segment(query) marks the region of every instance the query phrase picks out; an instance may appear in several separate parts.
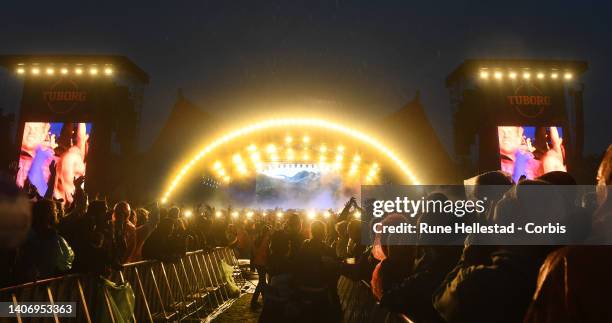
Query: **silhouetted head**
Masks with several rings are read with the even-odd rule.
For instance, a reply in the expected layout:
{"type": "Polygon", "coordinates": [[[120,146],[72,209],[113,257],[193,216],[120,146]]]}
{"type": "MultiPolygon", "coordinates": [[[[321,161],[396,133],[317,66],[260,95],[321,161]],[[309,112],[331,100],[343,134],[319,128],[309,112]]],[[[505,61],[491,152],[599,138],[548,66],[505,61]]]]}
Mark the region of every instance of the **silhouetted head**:
{"type": "Polygon", "coordinates": [[[326,227],[324,223],[320,221],[316,220],[318,221],[313,221],[310,226],[310,231],[311,239],[317,241],[321,241],[325,240],[326,236],[326,227]]]}
{"type": "Polygon", "coordinates": [[[38,232],[42,232],[46,231],[50,229],[56,224],[57,220],[57,211],[55,202],[50,200],[44,199],[38,201],[33,204],[32,209],[32,229],[38,232]]]}

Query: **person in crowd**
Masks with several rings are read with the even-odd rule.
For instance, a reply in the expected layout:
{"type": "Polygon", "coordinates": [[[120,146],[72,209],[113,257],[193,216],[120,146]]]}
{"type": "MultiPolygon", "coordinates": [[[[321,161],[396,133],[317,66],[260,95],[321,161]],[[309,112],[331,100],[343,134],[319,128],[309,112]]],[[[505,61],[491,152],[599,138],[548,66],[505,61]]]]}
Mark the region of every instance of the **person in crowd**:
{"type": "MultiPolygon", "coordinates": [[[[612,248],[607,245],[597,246],[570,246],[561,248],[549,254],[540,270],[535,291],[533,298],[523,322],[528,323],[612,322],[612,311],[610,307],[605,305],[612,303],[612,299],[607,287],[612,286],[612,277],[609,273],[612,268],[612,248]]],[[[612,145],[609,145],[597,173],[597,194],[599,206],[595,213],[593,229],[595,235],[592,239],[593,243],[605,241],[606,234],[610,233],[609,224],[612,219],[612,196],[609,189],[612,184],[612,145]]]]}
{"type": "Polygon", "coordinates": [[[159,225],[154,229],[149,238],[145,240],[142,250],[142,257],[145,259],[155,259],[163,261],[175,261],[186,253],[185,237],[176,233],[176,219],[169,217],[167,217],[160,220],[159,225]]]}
{"type": "Polygon", "coordinates": [[[258,282],[251,300],[251,308],[255,308],[259,307],[258,299],[260,294],[264,294],[267,283],[266,270],[268,257],[271,229],[268,225],[261,225],[253,244],[253,253],[252,262],[258,274],[258,282]]]}
{"type": "Polygon", "coordinates": [[[74,221],[72,229],[74,232],[70,241],[75,253],[75,257],[73,269],[74,272],[91,273],[105,275],[109,274],[113,265],[112,260],[112,241],[113,237],[112,226],[112,219],[107,207],[106,201],[100,200],[94,200],[89,206],[86,214],[74,221]]]}
{"type": "Polygon", "coordinates": [[[289,215],[289,216],[285,225],[285,231],[290,241],[290,248],[289,255],[290,259],[294,259],[298,254],[304,240],[305,240],[302,231],[302,220],[298,213],[293,213],[289,215]]]}
{"type": "Polygon", "coordinates": [[[335,224],[334,228],[337,234],[337,238],[332,242],[332,248],[336,251],[336,256],[340,259],[344,259],[348,258],[348,244],[349,240],[348,233],[348,221],[344,220],[339,222],[335,224]]]}
{"type": "Polygon", "coordinates": [[[62,273],[71,269],[74,258],[74,253],[64,238],[59,235],[55,228],[57,221],[57,212],[55,203],[50,200],[41,200],[34,203],[32,207],[32,224],[26,240],[19,248],[15,273],[18,282],[26,282],[48,277],[62,273]]]}
{"type": "Polygon", "coordinates": [[[147,223],[148,223],[149,217],[150,212],[144,208],[139,208],[137,209],[136,210],[136,219],[134,223],[137,227],[141,226],[147,223]]]}
{"type": "Polygon", "coordinates": [[[152,217],[148,223],[137,228],[129,219],[132,213],[130,206],[127,202],[120,202],[115,205],[113,215],[113,224],[115,243],[115,254],[119,262],[122,263],[137,261],[141,259],[142,246],[158,224],[158,213],[156,210],[152,213],[152,217]]]}

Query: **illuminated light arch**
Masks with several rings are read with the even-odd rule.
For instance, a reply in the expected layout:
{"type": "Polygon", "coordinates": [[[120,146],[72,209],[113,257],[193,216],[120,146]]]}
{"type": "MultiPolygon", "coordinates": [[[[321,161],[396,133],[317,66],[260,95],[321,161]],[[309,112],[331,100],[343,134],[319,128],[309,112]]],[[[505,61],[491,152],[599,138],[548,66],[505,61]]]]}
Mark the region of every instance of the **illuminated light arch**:
{"type": "Polygon", "coordinates": [[[165,203],[186,174],[190,171],[197,162],[217,148],[231,141],[246,135],[260,131],[265,130],[290,126],[297,126],[317,128],[336,132],[360,141],[368,145],[376,151],[380,152],[394,163],[401,171],[408,181],[414,184],[419,184],[419,181],[403,160],[398,157],[395,153],[373,137],[351,128],[325,120],[317,119],[292,119],[273,119],[255,123],[230,132],[213,141],[204,147],[183,166],[170,183],[161,198],[161,202],[165,203]]]}

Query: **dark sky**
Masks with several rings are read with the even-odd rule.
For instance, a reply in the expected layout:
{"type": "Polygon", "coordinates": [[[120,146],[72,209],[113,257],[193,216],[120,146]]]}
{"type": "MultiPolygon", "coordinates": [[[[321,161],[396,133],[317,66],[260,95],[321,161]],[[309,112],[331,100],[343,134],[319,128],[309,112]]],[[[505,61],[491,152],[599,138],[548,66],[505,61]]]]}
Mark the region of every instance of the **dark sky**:
{"type": "MultiPolygon", "coordinates": [[[[512,57],[578,59],[588,61],[590,68],[584,77],[587,132],[586,152],[601,152],[612,140],[612,93],[610,85],[612,76],[612,5],[607,1],[505,1],[497,5],[489,1],[312,1],[251,1],[172,1],[135,3],[131,1],[98,3],[46,1],[40,4],[24,1],[12,4],[3,3],[0,25],[0,53],[62,53],[121,54],[129,57],[151,74],[151,83],[146,90],[142,143],[150,144],[165,120],[176,97],[177,88],[183,88],[187,97],[212,114],[227,118],[236,116],[252,101],[260,105],[316,101],[331,102],[338,113],[366,119],[398,109],[419,90],[428,115],[445,144],[451,144],[450,104],[444,82],[444,77],[467,57],[512,57]]],[[[14,92],[9,76],[1,79],[0,94],[4,98],[14,92]]],[[[17,106],[17,99],[9,102],[9,109],[17,106]]]]}

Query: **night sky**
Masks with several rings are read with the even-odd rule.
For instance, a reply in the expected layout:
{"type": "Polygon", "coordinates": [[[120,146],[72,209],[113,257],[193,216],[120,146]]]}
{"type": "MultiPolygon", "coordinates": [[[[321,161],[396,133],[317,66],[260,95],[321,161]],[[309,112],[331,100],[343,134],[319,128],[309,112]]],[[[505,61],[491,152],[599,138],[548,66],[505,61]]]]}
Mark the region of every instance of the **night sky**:
{"type": "MultiPolygon", "coordinates": [[[[514,57],[587,60],[590,68],[581,80],[585,83],[586,137],[586,153],[600,153],[612,140],[612,93],[610,85],[612,77],[612,4],[608,1],[505,1],[501,4],[492,4],[488,1],[319,1],[165,1],[156,4],[152,1],[135,4],[131,1],[98,3],[47,1],[39,4],[23,1],[2,5],[0,23],[0,54],[74,53],[126,55],[151,74],[151,82],[145,93],[142,141],[144,149],[155,138],[176,98],[177,88],[183,88],[186,97],[213,115],[230,119],[254,102],[258,107],[307,102],[322,102],[336,109],[335,113],[366,119],[396,110],[412,98],[418,89],[428,115],[444,143],[450,148],[452,130],[449,99],[444,83],[445,76],[466,58],[490,57],[509,58],[514,57]]],[[[0,75],[0,109],[17,110],[20,95],[14,75],[9,72],[0,75]]]]}

